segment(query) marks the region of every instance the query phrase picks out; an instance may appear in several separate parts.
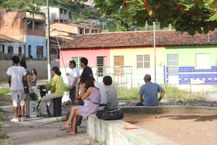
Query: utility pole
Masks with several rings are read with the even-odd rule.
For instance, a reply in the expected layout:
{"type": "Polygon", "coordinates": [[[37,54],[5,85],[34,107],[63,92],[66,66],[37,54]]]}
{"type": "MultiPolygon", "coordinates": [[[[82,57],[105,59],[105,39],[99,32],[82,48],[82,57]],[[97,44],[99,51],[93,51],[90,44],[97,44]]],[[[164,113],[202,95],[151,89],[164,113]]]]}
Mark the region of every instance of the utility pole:
{"type": "Polygon", "coordinates": [[[153,22],[153,35],[154,49],[154,81],[156,84],[156,34],[155,31],[156,33],[155,28],[155,22],[153,22]]]}
{"type": "Polygon", "coordinates": [[[47,0],[47,67],[48,71],[47,69],[48,73],[48,80],[50,83],[51,79],[51,64],[50,49],[50,21],[49,6],[49,0],[47,0]]]}

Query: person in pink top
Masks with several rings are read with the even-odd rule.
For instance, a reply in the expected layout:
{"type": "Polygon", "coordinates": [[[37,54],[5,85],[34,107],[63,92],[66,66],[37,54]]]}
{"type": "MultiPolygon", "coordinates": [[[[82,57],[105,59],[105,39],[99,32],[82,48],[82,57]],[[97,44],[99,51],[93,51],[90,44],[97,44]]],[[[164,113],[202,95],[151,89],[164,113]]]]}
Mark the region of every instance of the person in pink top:
{"type": "Polygon", "coordinates": [[[85,119],[86,118],[91,114],[92,114],[96,113],[99,108],[99,106],[101,98],[99,90],[95,86],[94,88],[94,83],[93,79],[90,79],[85,82],[85,86],[86,92],[81,95],[80,98],[81,99],[85,101],[85,105],[83,106],[74,106],[71,108],[70,115],[66,123],[63,127],[60,128],[61,131],[65,130],[69,130],[66,132],[70,135],[74,135],[76,132],[75,133],[76,125],[76,118],[77,116],[81,116],[85,119]],[[72,124],[72,128],[71,129],[70,124],[72,124]]]}

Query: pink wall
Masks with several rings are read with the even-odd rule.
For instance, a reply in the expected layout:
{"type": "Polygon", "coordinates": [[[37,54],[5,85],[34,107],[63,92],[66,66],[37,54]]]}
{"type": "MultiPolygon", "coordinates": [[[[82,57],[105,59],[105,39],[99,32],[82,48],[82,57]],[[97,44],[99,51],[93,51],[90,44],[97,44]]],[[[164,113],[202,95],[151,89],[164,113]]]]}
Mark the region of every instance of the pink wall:
{"type": "Polygon", "coordinates": [[[88,66],[92,67],[96,67],[96,60],[97,62],[96,57],[99,56],[105,56],[106,58],[106,64],[104,65],[109,66],[110,66],[110,60],[109,56],[110,58],[110,53],[109,49],[105,48],[101,48],[103,49],[85,49],[69,50],[61,50],[60,59],[60,67],[63,67],[63,60],[66,65],[72,58],[73,57],[86,57],[88,60],[88,66]],[[62,57],[63,55],[63,59],[62,61],[62,57]]]}

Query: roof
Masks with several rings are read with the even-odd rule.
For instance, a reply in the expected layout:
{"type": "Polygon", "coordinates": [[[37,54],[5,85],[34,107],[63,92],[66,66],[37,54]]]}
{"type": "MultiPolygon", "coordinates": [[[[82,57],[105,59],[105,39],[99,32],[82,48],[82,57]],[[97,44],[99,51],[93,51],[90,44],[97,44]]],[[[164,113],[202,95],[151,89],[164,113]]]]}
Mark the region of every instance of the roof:
{"type": "Polygon", "coordinates": [[[50,39],[50,43],[51,47],[60,47],[57,45],[61,45],[60,46],[65,43],[71,40],[73,40],[74,37],[67,36],[69,37],[65,36],[63,36],[59,35],[61,36],[51,36],[50,39]]]}
{"type": "Polygon", "coordinates": [[[77,27],[80,28],[88,29],[95,30],[101,30],[99,29],[88,26],[77,24],[67,24],[59,23],[55,23],[50,26],[51,30],[57,30],[66,32],[71,33],[75,33],[73,30],[73,28],[77,27]]]}
{"type": "Polygon", "coordinates": [[[2,34],[0,34],[0,43],[8,43],[21,42],[21,41],[15,39],[2,34]]]}
{"type": "MultiPolygon", "coordinates": [[[[62,49],[69,49],[90,48],[113,48],[134,47],[144,47],[153,46],[153,31],[135,31],[131,32],[105,33],[100,33],[84,35],[77,37],[73,40],[68,42],[62,46],[62,49]]],[[[191,36],[186,33],[184,33],[173,31],[156,31],[156,46],[168,46],[189,45],[194,45],[211,44],[209,45],[217,44],[217,28],[216,30],[212,31],[205,35],[206,34],[196,34],[195,36],[191,36]]]]}

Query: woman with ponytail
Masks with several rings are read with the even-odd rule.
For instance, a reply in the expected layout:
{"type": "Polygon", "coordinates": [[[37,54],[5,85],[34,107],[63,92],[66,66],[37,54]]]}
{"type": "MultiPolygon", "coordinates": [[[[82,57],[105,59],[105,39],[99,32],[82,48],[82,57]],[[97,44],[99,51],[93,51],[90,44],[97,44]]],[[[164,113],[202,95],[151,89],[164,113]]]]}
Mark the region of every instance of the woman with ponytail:
{"type": "MultiPolygon", "coordinates": [[[[58,67],[56,66],[52,68],[52,75],[53,77],[51,81],[51,93],[46,95],[47,96],[42,97],[41,102],[41,115],[47,115],[47,110],[46,106],[50,101],[50,106],[53,102],[52,101],[52,99],[62,97],[64,93],[64,84],[62,76],[61,78],[61,73],[58,67]]],[[[50,107],[49,106],[50,115],[53,115],[53,109],[54,108],[50,107]]]]}

